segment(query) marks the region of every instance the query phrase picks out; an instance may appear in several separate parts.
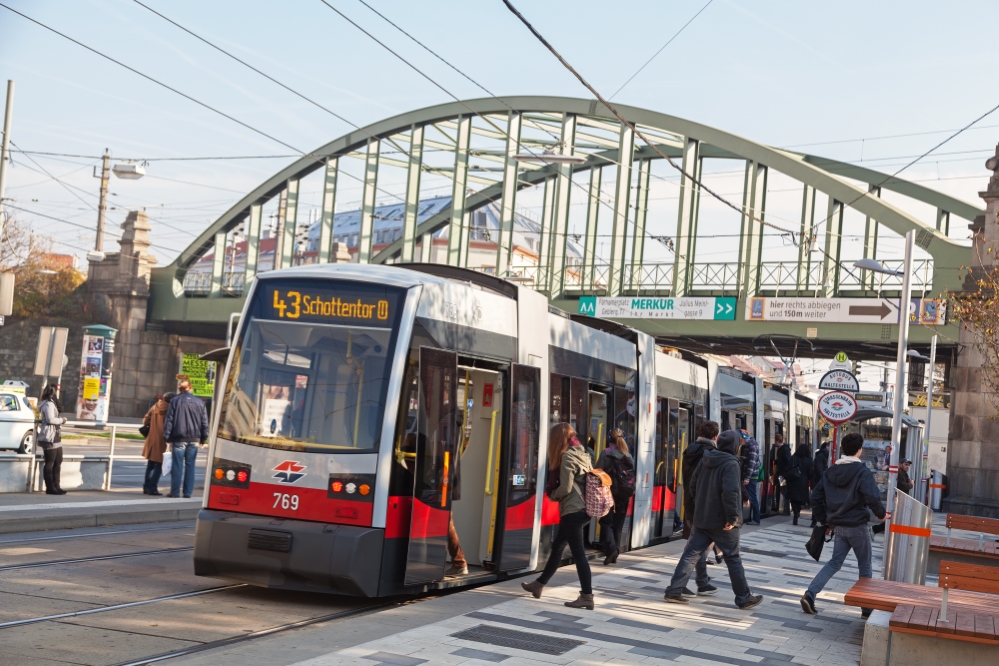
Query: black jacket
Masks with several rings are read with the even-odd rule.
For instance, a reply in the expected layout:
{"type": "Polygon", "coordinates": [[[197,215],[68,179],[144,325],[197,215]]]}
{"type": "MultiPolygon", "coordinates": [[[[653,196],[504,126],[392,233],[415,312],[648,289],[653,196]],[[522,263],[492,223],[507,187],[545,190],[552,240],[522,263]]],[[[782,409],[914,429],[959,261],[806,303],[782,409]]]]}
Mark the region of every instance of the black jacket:
{"type": "Polygon", "coordinates": [[[695,497],[695,510],[693,516],[693,524],[695,528],[704,530],[721,529],[727,524],[738,527],[742,521],[742,486],[739,460],[735,455],[719,449],[711,449],[705,452],[691,479],[691,489],[695,497]]]}
{"type": "Polygon", "coordinates": [[[691,487],[691,480],[698,464],[707,450],[713,450],[717,448],[715,442],[710,439],[699,437],[686,448],[682,457],[682,470],[681,474],[683,485],[683,514],[686,520],[692,519],[695,509],[695,499],[691,487]]]}
{"type": "Polygon", "coordinates": [[[192,442],[197,441],[203,444],[207,441],[209,427],[206,407],[203,401],[189,392],[181,392],[170,401],[164,423],[163,437],[168,442],[192,442]]]}
{"type": "Polygon", "coordinates": [[[885,516],[886,511],[880,500],[880,493],[872,473],[863,462],[831,465],[820,482],[812,491],[811,502],[814,519],[823,524],[833,526],[853,527],[867,524],[869,520],[869,507],[879,519],[885,516]]]}
{"type": "Polygon", "coordinates": [[[914,485],[909,476],[900,466],[898,470],[897,479],[896,483],[898,490],[909,495],[914,485]]]}
{"type": "Polygon", "coordinates": [[[814,460],[813,482],[816,486],[829,466],[829,450],[828,446],[823,446],[816,452],[814,460]]]}
{"type": "Polygon", "coordinates": [[[785,476],[787,470],[791,467],[792,461],[792,456],[790,448],[790,445],[785,443],[776,449],[775,460],[775,474],[778,476],[785,476]]]}
{"type": "Polygon", "coordinates": [[[787,496],[789,501],[803,503],[808,501],[809,495],[809,481],[813,475],[813,462],[806,450],[800,455],[796,453],[792,458],[792,467],[796,465],[801,472],[800,477],[795,479],[787,478],[787,496]]]}

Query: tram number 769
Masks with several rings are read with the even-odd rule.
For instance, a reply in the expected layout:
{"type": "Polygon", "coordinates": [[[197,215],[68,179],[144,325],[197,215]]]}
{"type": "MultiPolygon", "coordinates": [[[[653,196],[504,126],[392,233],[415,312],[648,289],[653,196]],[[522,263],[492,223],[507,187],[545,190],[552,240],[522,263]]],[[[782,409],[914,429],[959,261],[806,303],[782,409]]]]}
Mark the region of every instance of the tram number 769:
{"type": "Polygon", "coordinates": [[[299,496],[276,492],[273,493],[274,499],[274,503],[272,508],[278,508],[280,505],[280,509],[296,511],[299,507],[299,496]]]}

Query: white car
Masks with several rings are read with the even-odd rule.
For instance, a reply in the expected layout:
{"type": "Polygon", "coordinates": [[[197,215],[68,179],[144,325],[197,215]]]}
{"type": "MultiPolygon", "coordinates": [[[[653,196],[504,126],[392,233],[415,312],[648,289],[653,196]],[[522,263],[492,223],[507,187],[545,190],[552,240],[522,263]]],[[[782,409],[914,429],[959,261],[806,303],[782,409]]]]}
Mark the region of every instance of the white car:
{"type": "Polygon", "coordinates": [[[27,397],[21,394],[0,392],[0,450],[7,449],[12,449],[19,453],[30,453],[34,452],[35,436],[35,414],[28,401],[27,397]]]}

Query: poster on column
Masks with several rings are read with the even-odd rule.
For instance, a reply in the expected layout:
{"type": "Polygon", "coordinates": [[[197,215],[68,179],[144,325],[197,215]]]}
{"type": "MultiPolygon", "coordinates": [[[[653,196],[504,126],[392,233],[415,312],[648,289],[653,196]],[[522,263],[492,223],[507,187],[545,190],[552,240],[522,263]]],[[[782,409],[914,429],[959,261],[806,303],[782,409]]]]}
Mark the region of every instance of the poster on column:
{"type": "Polygon", "coordinates": [[[114,339],[117,330],[109,327],[97,325],[84,327],[76,409],[76,419],[101,422],[108,420],[113,361],[114,339]]]}

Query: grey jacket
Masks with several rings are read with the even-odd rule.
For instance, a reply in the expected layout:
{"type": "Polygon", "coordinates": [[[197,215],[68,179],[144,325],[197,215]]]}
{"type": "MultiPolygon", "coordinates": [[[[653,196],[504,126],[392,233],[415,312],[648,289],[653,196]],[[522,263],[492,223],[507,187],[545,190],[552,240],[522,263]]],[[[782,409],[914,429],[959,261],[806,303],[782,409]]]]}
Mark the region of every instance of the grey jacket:
{"type": "Polygon", "coordinates": [[[60,442],[55,441],[60,432],[60,426],[68,420],[63,417],[59,416],[59,412],[55,404],[49,400],[45,400],[39,406],[39,410],[41,417],[41,422],[38,435],[39,445],[43,448],[58,448],[62,446],[60,442]]]}
{"type": "Polygon", "coordinates": [[[560,485],[551,495],[551,499],[559,502],[561,516],[576,512],[585,511],[585,500],[582,494],[585,490],[585,476],[592,468],[590,455],[583,446],[570,446],[565,452],[560,467],[560,485]]]}

